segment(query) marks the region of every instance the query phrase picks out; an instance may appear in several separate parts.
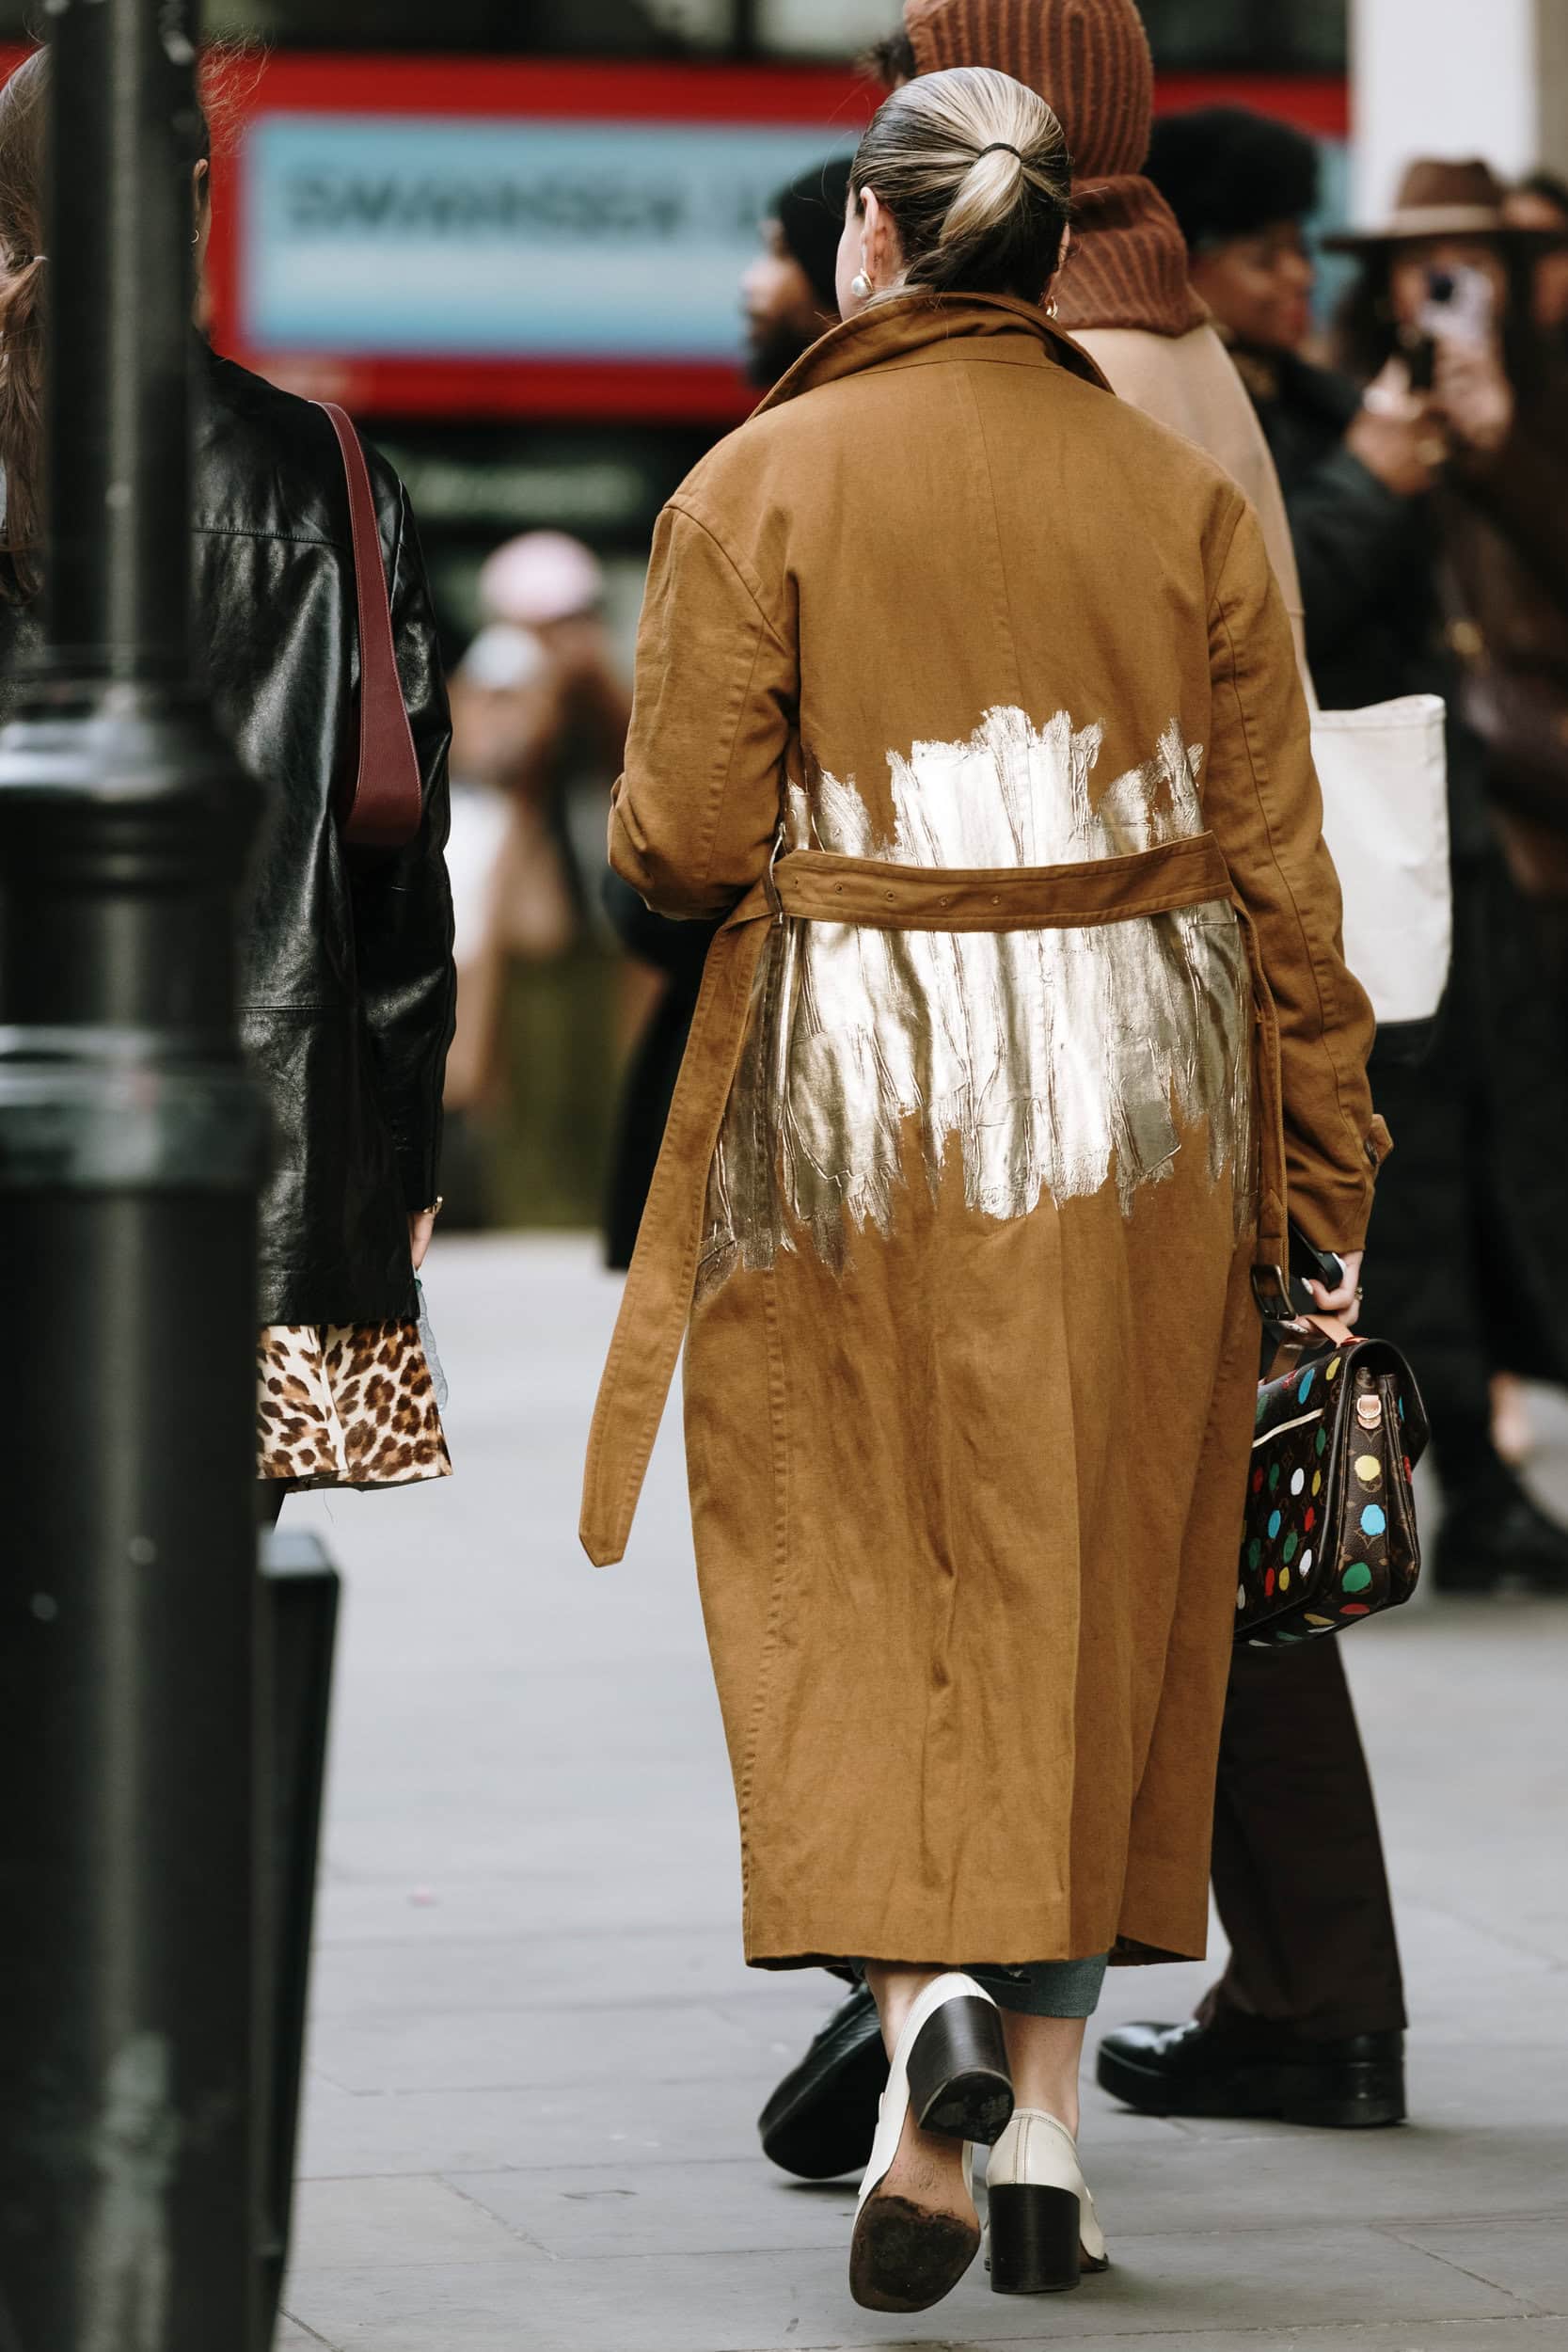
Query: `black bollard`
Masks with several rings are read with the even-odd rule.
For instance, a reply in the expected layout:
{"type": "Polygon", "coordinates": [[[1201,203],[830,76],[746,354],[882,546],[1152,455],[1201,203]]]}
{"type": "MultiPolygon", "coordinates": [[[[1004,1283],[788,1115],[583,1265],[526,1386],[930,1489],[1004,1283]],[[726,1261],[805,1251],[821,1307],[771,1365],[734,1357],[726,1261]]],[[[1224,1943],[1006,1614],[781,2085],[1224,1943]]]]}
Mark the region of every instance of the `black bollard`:
{"type": "Polygon", "coordinates": [[[52,61],[47,643],[0,738],[0,1220],[5,1241],[8,1420],[0,1659],[0,2346],[7,2352],[255,2352],[255,1834],[254,1226],[263,1114],[238,1060],[232,1003],[236,902],[254,801],[190,683],[188,601],[195,30],[182,0],[49,0],[52,61]]]}

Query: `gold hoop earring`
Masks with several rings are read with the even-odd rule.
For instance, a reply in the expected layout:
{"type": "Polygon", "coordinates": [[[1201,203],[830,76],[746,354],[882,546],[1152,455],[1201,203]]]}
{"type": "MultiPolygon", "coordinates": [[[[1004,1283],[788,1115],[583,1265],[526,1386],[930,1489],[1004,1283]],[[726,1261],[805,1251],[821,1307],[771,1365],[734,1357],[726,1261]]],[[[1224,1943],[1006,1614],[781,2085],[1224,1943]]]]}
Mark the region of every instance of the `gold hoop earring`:
{"type": "Polygon", "coordinates": [[[868,300],[874,292],[873,284],[863,268],[855,274],[850,284],[850,290],[857,299],[863,301],[868,300]]]}

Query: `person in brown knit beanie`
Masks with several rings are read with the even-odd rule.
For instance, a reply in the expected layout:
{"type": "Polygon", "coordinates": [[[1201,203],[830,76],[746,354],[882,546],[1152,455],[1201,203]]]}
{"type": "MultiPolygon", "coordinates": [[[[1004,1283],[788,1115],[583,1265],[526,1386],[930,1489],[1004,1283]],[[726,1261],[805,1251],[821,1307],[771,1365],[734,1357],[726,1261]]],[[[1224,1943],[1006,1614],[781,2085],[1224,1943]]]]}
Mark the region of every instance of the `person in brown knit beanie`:
{"type": "Polygon", "coordinates": [[[1141,171],[1149,144],[1153,102],[1153,61],[1144,26],[1132,0],[907,0],[904,29],[920,74],[959,64],[993,66],[1041,93],[1063,124],[1074,174],[1075,248],[1057,293],[1058,323],[1068,331],[1111,327],[1146,329],[1179,338],[1204,322],[1208,311],[1189,288],[1185,240],[1165,200],[1141,171]]]}
{"type": "MultiPolygon", "coordinates": [[[[1101,2042],[1099,2081],[1125,2103],[1162,2115],[1268,2116],[1339,2128],[1395,2122],[1404,2115],[1402,1979],[1375,1806],[1338,1645],[1323,1641],[1286,1652],[1235,1652],[1219,1760],[1213,1858],[1215,1898],[1232,1947],[1228,1967],[1192,2022],[1123,2027],[1101,2042]]],[[[873,70],[891,86],[956,66],[989,66],[1034,87],[1061,120],[1073,164],[1072,251],[1053,285],[1057,320],[1094,358],[1116,393],[1212,454],[1253,500],[1301,646],[1301,597],[1282,493],[1253,405],[1226,348],[1188,283],[1185,241],[1169,206],[1142,172],[1152,131],[1153,64],[1133,0],[905,0],[902,28],[872,52],[873,70]]],[[[758,2119],[765,2152],[781,2169],[816,2179],[858,2169],[867,2159],[888,2067],[872,1998],[863,1985],[839,2005],[758,2119]]]]}

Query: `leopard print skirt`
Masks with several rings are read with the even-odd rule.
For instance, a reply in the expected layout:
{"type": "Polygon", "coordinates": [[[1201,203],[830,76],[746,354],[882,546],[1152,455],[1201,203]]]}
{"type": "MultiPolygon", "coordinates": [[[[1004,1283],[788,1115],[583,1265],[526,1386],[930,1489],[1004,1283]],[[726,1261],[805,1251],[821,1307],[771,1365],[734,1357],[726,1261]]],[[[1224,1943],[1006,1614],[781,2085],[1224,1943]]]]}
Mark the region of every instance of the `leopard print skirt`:
{"type": "Polygon", "coordinates": [[[431,1375],[415,1320],[355,1327],[271,1327],[261,1329],[259,1342],[258,1478],[287,1481],[291,1488],[400,1486],[449,1476],[451,1468],[431,1375]]]}

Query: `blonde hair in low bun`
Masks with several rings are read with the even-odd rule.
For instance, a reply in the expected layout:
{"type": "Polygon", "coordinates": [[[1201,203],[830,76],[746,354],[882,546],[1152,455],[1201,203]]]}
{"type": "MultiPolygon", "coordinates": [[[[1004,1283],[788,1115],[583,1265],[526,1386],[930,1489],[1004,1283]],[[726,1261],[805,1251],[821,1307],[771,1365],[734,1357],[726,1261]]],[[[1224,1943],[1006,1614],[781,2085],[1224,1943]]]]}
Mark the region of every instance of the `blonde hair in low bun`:
{"type": "Polygon", "coordinates": [[[1064,232],[1070,218],[1071,165],[1060,121],[1037,93],[997,70],[962,66],[914,79],[891,95],[868,126],[854,160],[852,184],[857,203],[869,186],[893,217],[907,263],[905,285],[933,290],[1005,294],[1037,301],[1059,262],[1064,232]]]}

